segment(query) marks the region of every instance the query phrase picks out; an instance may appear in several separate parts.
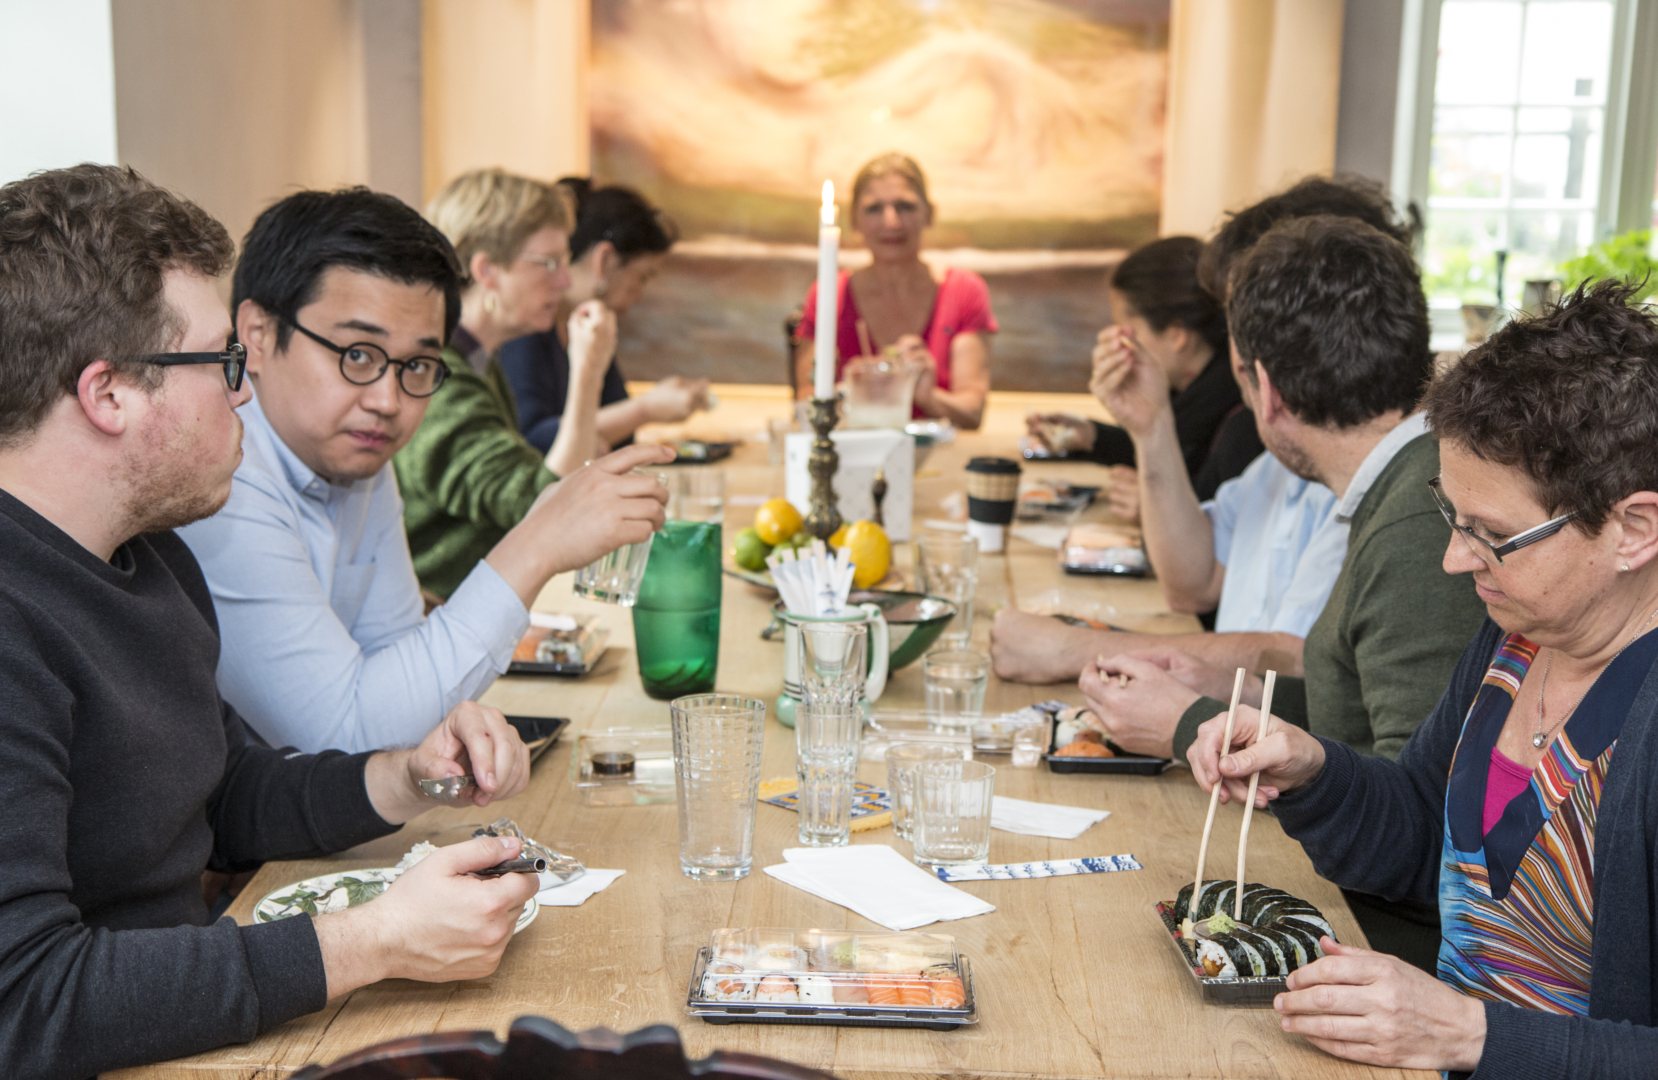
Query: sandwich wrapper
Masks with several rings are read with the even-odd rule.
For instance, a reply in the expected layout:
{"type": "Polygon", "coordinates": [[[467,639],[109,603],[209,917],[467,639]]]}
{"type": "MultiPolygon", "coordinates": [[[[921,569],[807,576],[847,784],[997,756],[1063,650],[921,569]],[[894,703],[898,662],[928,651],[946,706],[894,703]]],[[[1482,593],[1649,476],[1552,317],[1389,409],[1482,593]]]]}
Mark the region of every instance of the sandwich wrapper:
{"type": "Polygon", "coordinates": [[[966,918],[995,911],[994,906],[942,881],[886,845],[862,844],[845,847],[785,849],[785,863],[764,868],[766,875],[845,907],[867,919],[892,930],[909,930],[935,922],[966,918]]]}
{"type": "Polygon", "coordinates": [[[994,795],[992,801],[991,828],[1018,834],[1075,840],[1095,824],[1109,816],[1110,812],[1066,805],[1040,803],[994,795]]]}

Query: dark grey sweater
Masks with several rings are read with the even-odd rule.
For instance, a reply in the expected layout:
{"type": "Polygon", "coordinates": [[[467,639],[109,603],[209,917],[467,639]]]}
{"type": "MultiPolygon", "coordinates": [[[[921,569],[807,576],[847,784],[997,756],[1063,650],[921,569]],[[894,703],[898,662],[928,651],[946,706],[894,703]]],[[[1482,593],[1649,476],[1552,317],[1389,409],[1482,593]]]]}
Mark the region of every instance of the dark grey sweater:
{"type": "MultiPolygon", "coordinates": [[[[1487,1037],[1476,1077],[1509,1080],[1578,1080],[1658,1076],[1658,780],[1658,668],[1649,672],[1623,726],[1601,796],[1594,840],[1594,908],[1588,1017],[1561,1016],[1494,1002],[1486,1003],[1487,1037]]],[[[1402,749],[1397,762],[1361,755],[1342,743],[1322,738],[1328,762],[1315,783],[1272,804],[1287,833],[1301,842],[1320,874],[1345,887],[1393,899],[1408,897],[1437,904],[1447,780],[1461,729],[1503,632],[1489,620],[1466,649],[1438,706],[1402,749]]]]}
{"type": "Polygon", "coordinates": [[[190,552],[171,532],[134,538],[107,564],[7,493],[0,491],[0,1076],[83,1078],[108,1069],[168,1059],[243,1040],[325,1004],[325,974],[314,928],[308,917],[241,929],[228,918],[209,926],[199,883],[204,868],[227,871],[339,850],[393,830],[373,811],[364,783],[365,755],[301,755],[258,745],[218,694],[214,681],[219,644],[210,593],[190,552]]]}

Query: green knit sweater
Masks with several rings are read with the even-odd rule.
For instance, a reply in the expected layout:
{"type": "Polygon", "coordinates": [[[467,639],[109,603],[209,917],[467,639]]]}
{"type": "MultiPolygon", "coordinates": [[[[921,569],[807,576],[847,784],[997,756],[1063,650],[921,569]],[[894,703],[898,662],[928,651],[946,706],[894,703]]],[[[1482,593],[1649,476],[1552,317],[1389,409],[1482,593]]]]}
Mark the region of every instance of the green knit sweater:
{"type": "MultiPolygon", "coordinates": [[[[1426,484],[1439,470],[1438,438],[1428,433],[1409,441],[1384,468],[1353,512],[1346,557],[1325,607],[1305,639],[1304,678],[1278,678],[1272,710],[1275,715],[1367,754],[1393,758],[1437,704],[1464,649],[1482,625],[1487,613],[1468,575],[1445,575],[1441,563],[1451,533],[1426,484]]],[[[1200,724],[1227,710],[1226,702],[1204,697],[1185,711],[1174,735],[1175,754],[1183,760],[1200,724]]]]}
{"type": "Polygon", "coordinates": [[[480,376],[454,348],[442,353],[451,373],[434,397],[413,439],[393,459],[404,508],[405,525],[416,574],[424,588],[446,599],[513,525],[520,521],[543,489],[558,478],[545,466],[543,456],[520,435],[513,393],[495,357],[480,376]]]}

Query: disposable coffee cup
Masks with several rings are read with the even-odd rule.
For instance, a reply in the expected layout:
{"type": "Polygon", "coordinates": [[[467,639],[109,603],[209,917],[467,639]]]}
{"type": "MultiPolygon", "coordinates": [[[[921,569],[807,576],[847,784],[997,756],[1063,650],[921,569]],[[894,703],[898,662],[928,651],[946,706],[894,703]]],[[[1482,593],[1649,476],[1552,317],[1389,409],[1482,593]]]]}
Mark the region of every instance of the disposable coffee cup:
{"type": "Polygon", "coordinates": [[[968,534],[976,538],[981,552],[999,552],[1004,549],[1006,529],[1014,517],[1021,471],[1020,465],[1012,459],[999,457],[975,457],[967,464],[968,506],[968,534]]]}

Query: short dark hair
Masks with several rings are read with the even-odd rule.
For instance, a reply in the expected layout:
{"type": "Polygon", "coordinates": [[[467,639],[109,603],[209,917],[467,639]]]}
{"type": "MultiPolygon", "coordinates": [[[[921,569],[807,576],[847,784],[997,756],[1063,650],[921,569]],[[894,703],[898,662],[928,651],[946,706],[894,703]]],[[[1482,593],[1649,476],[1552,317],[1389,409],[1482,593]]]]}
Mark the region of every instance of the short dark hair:
{"type": "Polygon", "coordinates": [[[445,296],[445,341],[460,318],[461,268],[450,242],[416,210],[392,196],[358,186],[334,191],[302,191],[283,199],[262,211],[245,237],[233,278],[231,307],[234,314],[244,299],[251,299],[279,320],[277,347],[286,350],[298,311],[315,300],[323,274],[334,266],[373,274],[404,284],[433,286],[445,296]]]}
{"type": "Polygon", "coordinates": [[[37,174],[0,187],[0,446],[12,445],[35,430],[62,396],[74,394],[83,369],[101,358],[147,389],[160,385],[160,368],[124,362],[128,358],[164,350],[181,333],[180,316],[164,299],[164,274],[182,268],[213,278],[228,268],[234,249],[226,228],[195,204],[150,182],[130,168],[86,164],[37,174]]]}
{"type": "Polygon", "coordinates": [[[1352,218],[1322,215],[1285,221],[1268,232],[1232,267],[1227,308],[1233,344],[1245,362],[1260,360],[1291,412],[1307,424],[1342,428],[1359,425],[1390,410],[1413,411],[1433,373],[1427,306],[1415,260],[1402,242],[1352,218]]]}
{"type": "Polygon", "coordinates": [[[1110,285],[1159,333],[1172,325],[1182,326],[1200,335],[1219,356],[1228,352],[1228,335],[1225,310],[1219,301],[1198,285],[1197,266],[1204,242],[1192,236],[1175,236],[1157,240],[1140,247],[1123,260],[1111,274],[1110,285]]]}
{"type": "Polygon", "coordinates": [[[1637,491],[1658,491],[1658,320],[1650,307],[1632,302],[1640,286],[1609,279],[1585,286],[1534,317],[1508,323],[1436,380],[1424,399],[1428,422],[1442,439],[1457,443],[1483,459],[1519,469],[1532,480],[1537,498],[1550,516],[1575,512],[1575,524],[1592,536],[1605,524],[1615,503],[1637,491]]]}
{"type": "Polygon", "coordinates": [[[1423,222],[1414,204],[1408,208],[1409,219],[1400,217],[1381,183],[1347,173],[1330,177],[1308,176],[1286,190],[1229,215],[1214,237],[1205,245],[1197,272],[1203,288],[1223,301],[1232,263],[1278,223],[1285,220],[1318,215],[1330,215],[1360,220],[1412,249],[1423,222]]]}
{"type": "Polygon", "coordinates": [[[589,178],[569,175],[557,181],[557,186],[565,191],[574,201],[576,224],[569,238],[570,258],[578,260],[601,241],[609,241],[624,264],[641,255],[666,253],[679,238],[678,226],[664,213],[631,188],[619,185],[595,188],[589,178]]]}

